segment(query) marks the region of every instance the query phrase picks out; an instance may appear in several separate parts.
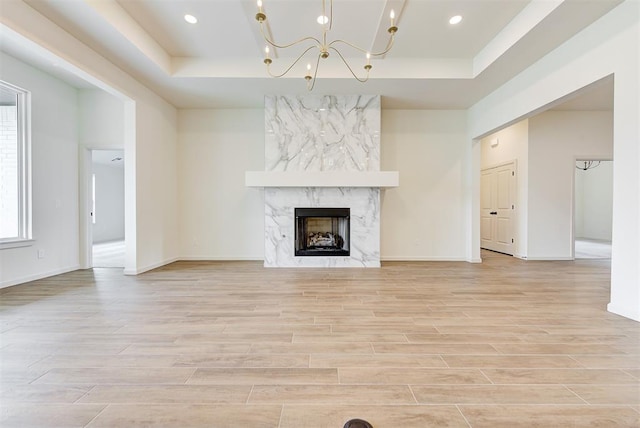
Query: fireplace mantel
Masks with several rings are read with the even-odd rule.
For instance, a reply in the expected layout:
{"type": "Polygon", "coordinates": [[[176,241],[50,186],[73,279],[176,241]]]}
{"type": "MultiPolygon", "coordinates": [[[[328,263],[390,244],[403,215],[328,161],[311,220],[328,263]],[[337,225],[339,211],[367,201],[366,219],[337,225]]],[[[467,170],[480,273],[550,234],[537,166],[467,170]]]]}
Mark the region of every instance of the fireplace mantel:
{"type": "Polygon", "coordinates": [[[321,172],[299,171],[245,171],[245,186],[250,187],[356,187],[381,188],[393,188],[399,186],[399,171],[327,171],[321,172]]]}

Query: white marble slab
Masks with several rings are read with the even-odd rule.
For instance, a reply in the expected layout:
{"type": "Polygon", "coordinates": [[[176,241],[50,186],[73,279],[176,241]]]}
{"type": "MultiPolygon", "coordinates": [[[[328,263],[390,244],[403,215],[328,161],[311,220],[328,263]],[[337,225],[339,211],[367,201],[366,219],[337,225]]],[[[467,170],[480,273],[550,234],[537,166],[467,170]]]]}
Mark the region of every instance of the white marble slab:
{"type": "Polygon", "coordinates": [[[352,96],[323,96],[308,95],[304,96],[265,96],[265,171],[378,171],[380,167],[380,97],[364,95],[352,96]]]}
{"type": "Polygon", "coordinates": [[[380,189],[366,188],[265,188],[265,267],[380,267],[380,189]],[[294,247],[295,227],[294,208],[316,208],[314,207],[337,208],[350,208],[350,257],[296,257],[294,247]]]}

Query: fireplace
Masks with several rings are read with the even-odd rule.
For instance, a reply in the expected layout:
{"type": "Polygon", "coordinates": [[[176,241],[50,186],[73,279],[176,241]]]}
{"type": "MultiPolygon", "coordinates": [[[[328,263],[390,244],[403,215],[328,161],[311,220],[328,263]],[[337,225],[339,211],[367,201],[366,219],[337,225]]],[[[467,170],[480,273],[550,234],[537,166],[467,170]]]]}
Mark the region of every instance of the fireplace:
{"type": "Polygon", "coordinates": [[[350,256],[350,208],[295,208],[295,256],[350,256]]]}

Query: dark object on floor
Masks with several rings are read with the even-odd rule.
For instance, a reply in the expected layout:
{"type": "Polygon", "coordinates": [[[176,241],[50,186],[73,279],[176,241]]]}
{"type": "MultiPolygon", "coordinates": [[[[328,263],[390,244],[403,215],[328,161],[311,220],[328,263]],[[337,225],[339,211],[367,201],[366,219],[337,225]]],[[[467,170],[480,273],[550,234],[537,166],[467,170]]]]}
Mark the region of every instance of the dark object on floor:
{"type": "Polygon", "coordinates": [[[369,422],[359,419],[351,419],[345,423],[344,428],[373,428],[373,427],[369,422]]]}

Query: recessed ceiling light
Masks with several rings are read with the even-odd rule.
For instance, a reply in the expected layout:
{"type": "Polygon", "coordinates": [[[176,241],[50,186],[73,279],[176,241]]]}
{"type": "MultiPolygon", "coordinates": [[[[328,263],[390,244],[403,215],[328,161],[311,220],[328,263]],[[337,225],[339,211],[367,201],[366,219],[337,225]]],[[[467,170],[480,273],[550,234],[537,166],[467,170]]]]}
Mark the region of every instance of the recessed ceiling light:
{"type": "Polygon", "coordinates": [[[455,25],[461,22],[462,20],[462,16],[458,15],[454,15],[456,16],[451,17],[449,21],[449,22],[451,25],[455,25]]]}
{"type": "Polygon", "coordinates": [[[191,24],[194,24],[198,22],[198,19],[194,16],[189,14],[185,14],[184,17],[185,21],[191,24]]]}
{"type": "Polygon", "coordinates": [[[324,15],[319,15],[317,19],[318,24],[323,25],[327,24],[329,20],[329,18],[328,17],[324,15]]]}

